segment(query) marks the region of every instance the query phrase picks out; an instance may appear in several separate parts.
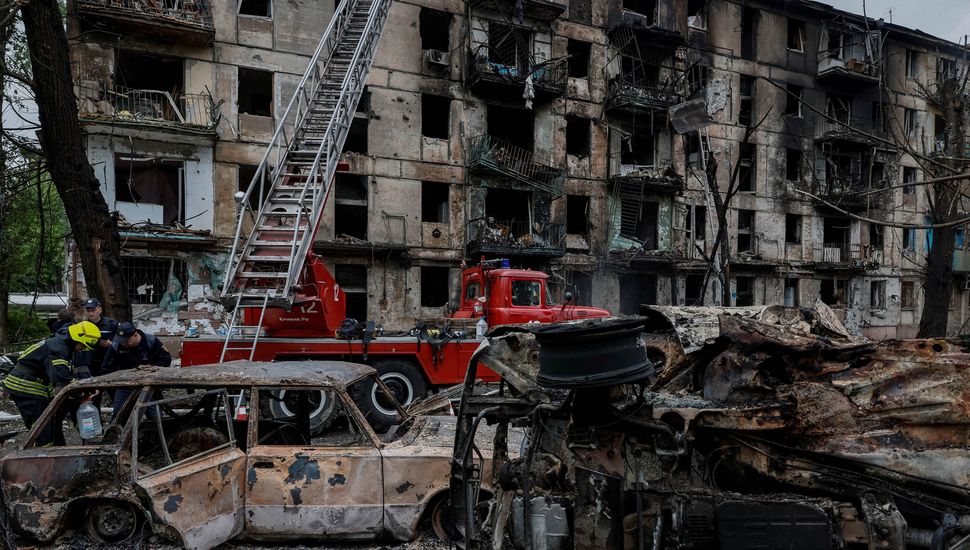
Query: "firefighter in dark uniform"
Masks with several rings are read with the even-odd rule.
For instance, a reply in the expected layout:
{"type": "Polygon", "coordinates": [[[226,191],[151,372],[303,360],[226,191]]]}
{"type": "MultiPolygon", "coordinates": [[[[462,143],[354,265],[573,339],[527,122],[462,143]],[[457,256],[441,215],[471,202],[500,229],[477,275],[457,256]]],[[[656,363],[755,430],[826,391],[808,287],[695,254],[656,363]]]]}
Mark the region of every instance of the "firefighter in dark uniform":
{"type": "MultiPolygon", "coordinates": [[[[101,333],[97,326],[87,320],[61,329],[52,337],[31,346],[22,353],[16,365],[2,382],[3,389],[8,392],[18,409],[27,428],[31,428],[50,403],[52,398],[65,386],[76,378],[90,377],[83,366],[77,368],[83,372],[76,372],[73,362],[76,353],[93,349],[100,339],[101,333]]],[[[36,439],[36,446],[64,445],[64,440],[61,426],[63,417],[49,422],[36,439]]]]}
{"type": "Polygon", "coordinates": [[[76,365],[86,365],[91,376],[99,376],[102,372],[102,367],[107,353],[110,348],[119,324],[115,319],[103,315],[102,303],[97,298],[89,298],[84,303],[85,316],[88,321],[96,325],[101,333],[101,339],[91,352],[84,352],[77,357],[76,365]]]}
{"type": "MultiPolygon", "coordinates": [[[[103,365],[103,372],[113,372],[117,370],[133,369],[139,366],[146,365],[169,367],[172,361],[172,357],[160,340],[153,335],[137,329],[129,322],[124,322],[119,325],[110,350],[103,365]]],[[[119,411],[131,394],[132,390],[116,390],[113,403],[113,415],[119,411]]]]}

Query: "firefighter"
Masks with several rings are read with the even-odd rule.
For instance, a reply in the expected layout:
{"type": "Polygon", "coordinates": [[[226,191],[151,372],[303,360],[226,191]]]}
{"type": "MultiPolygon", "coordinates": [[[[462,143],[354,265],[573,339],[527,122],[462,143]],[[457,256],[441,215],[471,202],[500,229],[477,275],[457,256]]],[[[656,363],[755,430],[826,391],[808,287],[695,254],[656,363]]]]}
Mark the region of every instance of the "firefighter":
{"type": "MultiPolygon", "coordinates": [[[[61,329],[52,337],[32,345],[22,353],[16,365],[2,382],[3,389],[8,392],[18,409],[27,428],[31,428],[58,392],[76,378],[90,377],[84,366],[78,366],[77,370],[85,372],[75,372],[74,357],[78,352],[91,350],[100,340],[100,332],[97,326],[86,320],[61,329]]],[[[48,424],[38,436],[36,446],[64,445],[62,422],[69,408],[65,407],[62,413],[48,424]]]]}
{"type": "Polygon", "coordinates": [[[119,324],[115,319],[103,315],[102,303],[97,298],[88,298],[84,303],[85,316],[88,321],[96,325],[101,333],[101,339],[92,351],[81,354],[75,364],[83,364],[87,366],[91,376],[98,376],[102,373],[105,357],[111,345],[119,324]]]}
{"type": "MultiPolygon", "coordinates": [[[[133,369],[142,365],[149,365],[167,367],[171,365],[172,357],[160,340],[153,335],[137,329],[129,322],[124,322],[119,325],[113,341],[111,350],[108,355],[103,366],[103,372],[112,372],[118,370],[133,369]]],[[[116,390],[113,402],[113,415],[117,413],[131,394],[132,390],[116,390]]]]}

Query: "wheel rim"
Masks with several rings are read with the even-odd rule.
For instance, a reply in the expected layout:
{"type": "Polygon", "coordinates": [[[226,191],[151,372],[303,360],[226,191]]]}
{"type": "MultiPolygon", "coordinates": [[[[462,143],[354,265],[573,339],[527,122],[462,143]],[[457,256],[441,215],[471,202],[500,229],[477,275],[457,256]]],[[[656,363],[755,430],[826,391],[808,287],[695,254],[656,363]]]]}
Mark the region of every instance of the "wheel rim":
{"type": "MultiPolygon", "coordinates": [[[[293,391],[281,390],[279,394],[279,400],[280,410],[287,416],[296,416],[297,400],[299,392],[293,391]],[[286,396],[289,392],[289,398],[286,396]]],[[[325,391],[320,390],[312,392],[308,395],[308,402],[314,407],[310,414],[310,418],[314,418],[320,415],[327,406],[329,401],[325,391]]]]}
{"type": "Polygon", "coordinates": [[[435,506],[431,515],[431,526],[436,536],[442,541],[448,543],[452,542],[452,537],[447,527],[448,503],[448,499],[441,499],[435,506]]]}
{"type": "MultiPolygon", "coordinates": [[[[406,407],[410,405],[414,397],[414,391],[412,383],[405,375],[398,373],[388,373],[380,376],[381,379],[401,406],[406,407]]],[[[393,416],[397,414],[397,410],[387,399],[383,392],[379,392],[379,387],[375,384],[372,390],[372,402],[377,411],[388,416],[393,416]]]]}
{"type": "Polygon", "coordinates": [[[131,506],[111,503],[112,504],[99,504],[92,508],[89,517],[89,527],[94,536],[104,542],[112,543],[128,540],[135,532],[137,516],[131,506]]]}

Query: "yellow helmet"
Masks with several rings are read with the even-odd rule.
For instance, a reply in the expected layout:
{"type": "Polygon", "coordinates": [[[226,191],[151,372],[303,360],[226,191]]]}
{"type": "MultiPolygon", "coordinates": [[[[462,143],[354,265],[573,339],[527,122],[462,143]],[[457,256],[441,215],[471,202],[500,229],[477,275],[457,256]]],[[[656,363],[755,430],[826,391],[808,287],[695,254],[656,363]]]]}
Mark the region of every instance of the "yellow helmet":
{"type": "Polygon", "coordinates": [[[78,323],[73,324],[68,327],[68,332],[72,340],[82,344],[86,350],[92,350],[99,341],[101,336],[101,332],[96,325],[88,321],[83,321],[78,323]]]}

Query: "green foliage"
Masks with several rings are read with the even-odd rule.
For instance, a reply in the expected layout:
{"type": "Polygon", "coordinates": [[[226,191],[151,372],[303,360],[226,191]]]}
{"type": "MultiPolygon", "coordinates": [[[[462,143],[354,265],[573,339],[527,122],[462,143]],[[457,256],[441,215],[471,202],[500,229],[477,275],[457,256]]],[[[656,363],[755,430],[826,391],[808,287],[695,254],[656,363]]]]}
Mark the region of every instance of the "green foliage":
{"type": "MultiPolygon", "coordinates": [[[[33,342],[48,337],[50,332],[45,319],[40,318],[36,315],[29,315],[29,308],[25,306],[11,306],[8,312],[7,320],[8,326],[15,330],[22,327],[22,330],[16,339],[19,343],[28,342],[33,342]]],[[[25,346],[14,346],[11,349],[15,350],[25,346]]]]}

